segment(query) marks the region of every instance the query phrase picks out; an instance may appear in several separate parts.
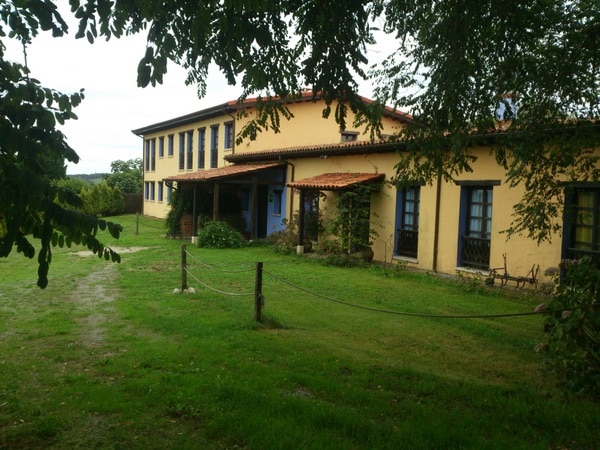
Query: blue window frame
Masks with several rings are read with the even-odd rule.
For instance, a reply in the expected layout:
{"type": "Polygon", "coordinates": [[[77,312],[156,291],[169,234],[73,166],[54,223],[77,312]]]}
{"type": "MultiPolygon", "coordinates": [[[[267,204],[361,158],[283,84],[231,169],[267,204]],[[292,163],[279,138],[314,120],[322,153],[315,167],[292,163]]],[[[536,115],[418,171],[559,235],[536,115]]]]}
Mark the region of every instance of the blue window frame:
{"type": "Polygon", "coordinates": [[[397,217],[396,221],[397,225],[395,252],[396,255],[417,258],[418,254],[419,221],[420,199],[421,186],[414,186],[397,191],[397,217]]]}
{"type": "Polygon", "coordinates": [[[198,155],[197,157],[198,161],[197,163],[198,169],[205,169],[205,146],[206,130],[204,127],[198,129],[198,155]]]}
{"type": "Polygon", "coordinates": [[[159,137],[159,141],[158,156],[159,158],[163,158],[164,156],[164,136],[160,136],[162,137],[159,137]]]}
{"type": "Polygon", "coordinates": [[[189,169],[193,169],[193,131],[191,130],[186,132],[186,142],[187,144],[186,149],[186,169],[191,170],[189,169]]]}
{"type": "Polygon", "coordinates": [[[233,147],[234,133],[234,127],[233,122],[228,122],[224,124],[224,148],[227,149],[232,149],[233,147]]]}
{"type": "Polygon", "coordinates": [[[218,140],[219,126],[214,124],[211,128],[211,134],[210,167],[213,168],[218,168],[218,140]]]}
{"type": "Polygon", "coordinates": [[[585,256],[589,257],[600,267],[600,187],[595,186],[593,187],[578,187],[574,189],[570,188],[565,193],[565,206],[563,240],[563,259],[579,259],[585,256]]]}
{"type": "Polygon", "coordinates": [[[185,133],[180,131],[179,136],[179,170],[184,170],[185,166],[185,133]]]}
{"type": "Polygon", "coordinates": [[[471,267],[488,271],[490,263],[491,235],[492,216],[493,190],[492,186],[486,185],[473,185],[471,186],[463,186],[461,193],[461,202],[459,248],[459,256],[458,265],[464,267],[471,267]]]}
{"type": "Polygon", "coordinates": [[[174,136],[175,135],[172,134],[168,135],[168,150],[167,148],[168,153],[168,157],[172,157],[174,154],[174,136]]]}

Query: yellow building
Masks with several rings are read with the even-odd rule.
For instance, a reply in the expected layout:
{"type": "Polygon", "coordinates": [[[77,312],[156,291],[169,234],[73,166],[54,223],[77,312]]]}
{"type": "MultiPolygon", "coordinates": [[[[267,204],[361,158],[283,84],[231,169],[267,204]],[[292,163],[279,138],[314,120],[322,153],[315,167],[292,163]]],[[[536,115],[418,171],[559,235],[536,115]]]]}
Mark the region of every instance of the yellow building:
{"type": "MultiPolygon", "coordinates": [[[[283,227],[283,221],[298,213],[321,211],[326,219],[333,211],[338,193],[360,184],[392,180],[401,144],[371,141],[363,129],[349,129],[342,134],[333,118],[322,119],[323,102],[312,102],[312,94],[308,94],[288,106],[294,117],[291,121],[282,120],[280,133],[264,131],[254,140],[235,145],[235,134],[256,114],[252,100],[241,104],[232,102],[135,130],[144,140],[144,214],[164,218],[170,208],[169,199],[172,188],[193,190],[195,199],[204,198],[214,219],[237,215],[249,237],[263,237],[283,227]],[[237,114],[241,109],[247,113],[243,118],[237,114]]],[[[372,194],[370,206],[371,226],[376,232],[372,245],[375,261],[403,261],[411,267],[444,273],[471,272],[489,275],[497,267],[499,276],[509,274],[524,285],[536,278],[540,280],[546,268],[557,266],[561,258],[588,255],[596,256],[600,225],[596,205],[600,205],[600,186],[593,184],[579,184],[566,199],[569,207],[561,235],[555,235],[551,242],[541,244],[521,236],[508,237],[503,231],[511,225],[513,206],[522,196],[522,188],[512,188],[506,183],[504,171],[490,155],[489,148],[483,147],[471,150],[478,157],[472,172],[462,174],[452,183],[439,180],[432,185],[415,185],[406,189],[398,189],[390,183],[384,183],[380,191],[372,194]],[[578,223],[571,223],[570,216],[579,218],[578,223]]],[[[410,120],[410,116],[387,109],[383,117],[384,133],[393,133],[410,120]]],[[[314,239],[319,238],[313,230],[304,234],[314,239]]]]}
{"type": "MultiPolygon", "coordinates": [[[[291,190],[285,186],[287,182],[297,179],[296,170],[302,175],[309,173],[305,167],[297,168],[281,157],[268,162],[254,161],[232,163],[236,155],[272,152],[284,148],[288,150],[298,147],[309,147],[366,144],[370,142],[370,135],[365,133],[365,128],[352,128],[354,117],[349,116],[347,129],[341,132],[332,114],[329,118],[322,118],[325,102],[313,100],[312,92],[305,92],[299,100],[285,104],[293,116],[292,120],[281,119],[279,132],[268,129],[258,133],[255,140],[248,139],[236,145],[235,137],[243,127],[256,117],[256,100],[248,100],[242,103],[232,101],[190,114],[133,130],[136,135],[143,137],[144,199],[143,214],[164,219],[171,208],[170,201],[173,189],[194,189],[197,201],[203,199],[212,203],[211,216],[230,219],[240,210],[244,228],[250,237],[263,237],[283,227],[283,220],[290,217],[294,208],[291,190]]],[[[407,115],[386,108],[382,121],[385,133],[394,133],[411,118],[407,115]]],[[[339,169],[344,172],[352,171],[377,172],[377,168],[366,160],[361,164],[339,169]]]]}

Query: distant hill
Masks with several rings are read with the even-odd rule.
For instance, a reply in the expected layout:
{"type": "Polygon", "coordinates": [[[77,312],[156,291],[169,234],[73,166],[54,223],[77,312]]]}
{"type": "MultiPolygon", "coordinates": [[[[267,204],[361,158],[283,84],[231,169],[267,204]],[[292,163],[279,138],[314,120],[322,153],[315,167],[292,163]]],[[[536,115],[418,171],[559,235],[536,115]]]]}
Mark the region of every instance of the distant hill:
{"type": "Polygon", "coordinates": [[[105,175],[109,175],[106,173],[97,173],[93,174],[80,174],[68,175],[69,178],[79,178],[84,180],[92,184],[97,184],[101,183],[105,175]]]}

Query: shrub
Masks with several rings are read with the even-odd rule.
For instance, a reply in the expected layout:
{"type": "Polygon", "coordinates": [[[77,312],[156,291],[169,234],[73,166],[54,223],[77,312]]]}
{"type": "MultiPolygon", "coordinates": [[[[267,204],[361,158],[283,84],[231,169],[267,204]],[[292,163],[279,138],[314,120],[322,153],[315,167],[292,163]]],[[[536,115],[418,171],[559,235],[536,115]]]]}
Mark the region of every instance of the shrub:
{"type": "MultiPolygon", "coordinates": [[[[274,232],[269,235],[268,239],[276,251],[287,254],[295,253],[298,245],[298,231],[299,219],[297,211],[290,221],[284,218],[283,222],[285,229],[274,232]]],[[[307,238],[304,239],[305,247],[305,252],[308,252],[309,244],[311,247],[311,241],[307,238]]]]}
{"type": "Polygon", "coordinates": [[[538,310],[546,309],[544,329],[547,342],[537,345],[536,350],[546,352],[548,366],[557,374],[562,385],[571,391],[588,393],[597,397],[600,393],[600,312],[597,296],[600,291],[600,272],[588,257],[577,260],[562,260],[560,275],[555,276],[556,290],[549,303],[538,306],[538,310]]]}
{"type": "Polygon", "coordinates": [[[105,216],[118,214],[124,211],[125,206],[123,196],[118,187],[113,188],[109,187],[105,180],[100,184],[90,185],[82,189],[80,196],[83,204],[81,210],[86,213],[92,215],[105,216]]]}
{"type": "Polygon", "coordinates": [[[198,247],[227,248],[239,248],[245,245],[241,234],[225,222],[221,221],[212,221],[207,223],[205,227],[199,232],[198,239],[198,247]]]}

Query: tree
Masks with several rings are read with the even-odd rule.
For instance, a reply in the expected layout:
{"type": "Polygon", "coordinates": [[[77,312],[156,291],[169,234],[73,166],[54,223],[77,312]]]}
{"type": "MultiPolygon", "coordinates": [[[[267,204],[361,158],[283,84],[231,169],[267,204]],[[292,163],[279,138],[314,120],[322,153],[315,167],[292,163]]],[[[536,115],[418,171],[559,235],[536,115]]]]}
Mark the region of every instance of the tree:
{"type": "Polygon", "coordinates": [[[111,174],[107,174],[104,178],[110,187],[118,187],[122,193],[140,194],[142,191],[143,181],[142,162],[142,158],[137,158],[126,161],[118,160],[111,162],[111,174]]]}
{"type": "MultiPolygon", "coordinates": [[[[29,77],[28,67],[4,60],[4,43],[0,40],[0,175],[3,185],[0,191],[0,221],[2,225],[0,236],[0,257],[7,257],[14,248],[28,258],[36,257],[36,249],[30,242],[31,238],[40,241],[37,252],[38,272],[38,287],[45,288],[48,283],[48,272],[52,257],[52,246],[69,246],[73,243],[86,245],[93,252],[113,261],[119,261],[119,255],[102,245],[96,237],[97,231],[107,228],[113,237],[119,237],[121,226],[60,206],[64,203],[75,206],[80,204],[80,200],[72,192],[52,183],[57,174],[56,167],[64,167],[64,161],[78,162],[77,154],[67,143],[63,134],[56,128],[56,124],[77,118],[72,110],[83,100],[83,92],[67,95],[42,87],[38,81],[29,77]]],[[[28,2],[25,8],[6,1],[0,1],[0,39],[7,38],[6,27],[10,37],[18,38],[25,46],[40,30],[51,30],[54,36],[63,35],[66,26],[52,2],[28,2]]]]}
{"type": "Polygon", "coordinates": [[[288,119],[292,115],[277,98],[293,98],[306,85],[327,102],[323,115],[328,117],[335,103],[335,118],[344,129],[348,110],[358,113],[358,120],[370,123],[372,136],[378,135],[380,105],[389,104],[410,110],[415,121],[395,138],[409,143],[409,152],[400,154],[397,183],[417,180],[450,179],[470,169],[475,158],[470,148],[481,142],[492,145],[496,159],[505,168],[509,184],[524,184],[527,192],[516,206],[510,233],[524,233],[541,242],[561,228],[555,220],[563,203],[563,181],[599,179],[598,158],[589,150],[600,143],[598,119],[600,115],[600,6],[596,0],[551,0],[540,2],[517,0],[512,2],[445,0],[389,0],[330,2],[297,0],[238,2],[223,1],[190,2],[179,0],[169,2],[145,1],[117,2],[111,10],[104,1],[70,2],[80,22],[78,34],[92,40],[99,35],[108,37],[148,30],[148,43],[138,68],[138,85],[161,83],[169,59],[188,69],[190,83],[198,83],[200,95],[206,91],[205,80],[209,65],[215,61],[230,83],[242,82],[243,97],[260,93],[259,116],[241,131],[239,138],[251,137],[268,126],[278,130],[280,115],[288,119]],[[397,45],[389,57],[369,73],[375,80],[378,103],[367,104],[358,96],[356,79],[367,77],[367,45],[374,43],[375,24],[386,35],[395,36],[397,45]],[[488,136],[499,129],[497,113],[502,110],[503,132],[488,136]]]}
{"type": "MultiPolygon", "coordinates": [[[[258,95],[259,116],[240,131],[238,138],[252,137],[265,128],[278,129],[280,118],[292,117],[281,99],[294,99],[306,85],[325,101],[324,117],[333,113],[341,128],[345,128],[349,110],[357,113],[357,121],[370,124],[372,136],[377,136],[383,103],[410,109],[415,121],[395,138],[408,142],[411,151],[400,154],[397,183],[417,179],[431,182],[436,176],[450,179],[471,168],[474,158],[471,146],[482,141],[493,144],[495,158],[505,169],[510,183],[526,183],[526,195],[515,207],[515,220],[510,232],[524,232],[539,240],[549,239],[562,204],[560,178],[598,180],[598,159],[590,150],[599,144],[598,128],[600,79],[600,7],[597,0],[563,0],[498,2],[490,0],[467,2],[459,0],[387,0],[330,2],[311,0],[248,1],[210,0],[200,2],[145,0],[69,0],[69,4],[79,24],[76,36],[93,42],[98,37],[112,38],[139,32],[147,33],[147,44],[138,67],[137,81],[141,87],[162,82],[169,60],[188,69],[188,83],[197,83],[200,96],[206,92],[205,80],[210,64],[216,63],[230,83],[241,83],[243,96],[258,95]],[[367,47],[379,32],[396,37],[396,47],[389,58],[370,72],[378,84],[376,103],[365,103],[358,94],[357,79],[369,77],[367,47]],[[489,134],[498,127],[495,116],[500,104],[504,106],[505,131],[489,134]]],[[[0,242],[0,256],[6,256],[14,245],[31,257],[34,251],[22,241],[30,231],[43,242],[39,257],[43,285],[49,257],[49,238],[59,224],[62,234],[85,237],[95,250],[103,250],[94,235],[103,222],[86,216],[62,218],[65,210],[55,210],[47,174],[40,164],[43,154],[55,161],[78,160],[54,123],[76,118],[72,110],[83,98],[83,92],[68,96],[43,87],[28,77],[27,67],[5,61],[0,40],[0,174],[9,187],[0,194],[0,211],[8,230],[0,242]]],[[[62,37],[68,27],[51,0],[21,2],[0,0],[0,39],[13,36],[26,46],[40,30],[62,37]]]]}
{"type": "Polygon", "coordinates": [[[412,109],[415,120],[401,137],[409,144],[409,152],[404,155],[398,167],[398,182],[419,179],[429,181],[439,176],[449,180],[464,171],[470,171],[474,158],[471,147],[479,143],[492,144],[496,160],[505,168],[510,185],[525,184],[525,195],[515,206],[510,233],[523,233],[539,241],[550,240],[553,231],[560,230],[559,221],[554,221],[562,209],[564,181],[598,180],[600,174],[597,155],[590,151],[599,144],[600,86],[600,4],[593,0],[532,2],[525,0],[511,2],[443,0],[434,2],[412,1],[378,2],[377,11],[385,14],[384,31],[397,33],[401,44],[396,52],[375,71],[380,101],[412,109]]]}

